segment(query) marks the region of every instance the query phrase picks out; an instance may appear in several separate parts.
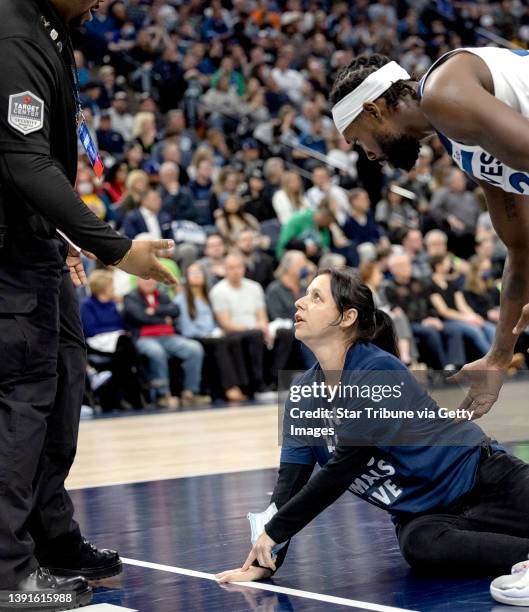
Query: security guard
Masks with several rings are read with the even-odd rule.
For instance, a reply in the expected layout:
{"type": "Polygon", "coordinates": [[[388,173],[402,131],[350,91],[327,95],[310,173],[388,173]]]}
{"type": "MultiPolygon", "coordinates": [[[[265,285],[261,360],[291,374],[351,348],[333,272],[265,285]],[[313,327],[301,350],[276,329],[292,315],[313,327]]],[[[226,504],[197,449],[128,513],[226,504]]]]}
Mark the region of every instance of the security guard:
{"type": "MultiPolygon", "coordinates": [[[[68,29],[89,19],[98,2],[93,0],[2,0],[0,27],[0,56],[2,60],[2,78],[0,82],[0,589],[38,591],[42,589],[76,594],[74,604],[83,605],[91,599],[91,590],[84,578],[100,578],[121,572],[121,562],[116,552],[96,549],[81,536],[64,483],[75,454],[85,367],[85,348],[73,284],[85,279],[77,245],[108,265],[116,265],[127,272],[171,284],[177,281],[158,261],[155,252],[172,247],[171,240],[132,242],[113,231],[85,206],[74,191],[77,163],[77,136],[81,138],[97,174],[102,171],[101,161],[85,127],[79,105],[78,82],[68,29]]],[[[0,610],[5,592],[0,590],[0,610]]]]}

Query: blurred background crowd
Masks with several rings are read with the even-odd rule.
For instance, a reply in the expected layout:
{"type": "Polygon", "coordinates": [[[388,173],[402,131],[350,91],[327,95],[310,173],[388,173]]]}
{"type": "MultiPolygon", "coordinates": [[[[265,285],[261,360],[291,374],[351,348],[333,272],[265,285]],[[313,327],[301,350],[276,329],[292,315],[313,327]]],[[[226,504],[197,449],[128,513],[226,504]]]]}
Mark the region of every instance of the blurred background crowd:
{"type": "MultiPolygon", "coordinates": [[[[89,350],[89,371],[86,402],[106,410],[154,405],[170,408],[203,405],[222,398],[233,402],[273,397],[279,370],[310,366],[314,357],[293,338],[294,305],[319,267],[353,266],[373,291],[378,306],[392,315],[403,361],[411,366],[449,373],[489,350],[497,321],[505,250],[494,232],[481,192],[454,166],[436,137],[422,147],[417,165],[409,173],[368,162],[361,150],[352,149],[334,129],[327,97],[336,74],[360,53],[379,52],[397,60],[419,78],[439,56],[456,47],[488,45],[529,46],[529,4],[520,0],[486,1],[294,0],[103,0],[97,13],[75,40],[84,114],[105,163],[105,177],[98,181],[80,147],[77,191],[93,212],[131,238],[174,238],[176,247],[162,256],[181,282],[170,290],[85,261],[90,287],[81,291],[81,313],[89,350]]],[[[523,366],[528,336],[523,334],[510,372],[523,366]]]]}

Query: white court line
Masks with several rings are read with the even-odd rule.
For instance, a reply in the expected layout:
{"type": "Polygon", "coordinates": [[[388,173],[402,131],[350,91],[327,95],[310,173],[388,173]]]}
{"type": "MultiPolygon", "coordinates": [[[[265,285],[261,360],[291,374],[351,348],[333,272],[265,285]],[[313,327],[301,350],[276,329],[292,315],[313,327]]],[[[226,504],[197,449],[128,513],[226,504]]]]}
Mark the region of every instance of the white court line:
{"type": "MultiPolygon", "coordinates": [[[[262,590],[294,596],[356,608],[378,612],[415,612],[411,610],[360,601],[339,597],[279,586],[264,583],[254,582],[238,582],[234,584],[254,589],[262,590]]],[[[130,565],[178,574],[215,581],[216,579],[214,574],[165,565],[125,558],[121,557],[123,563],[130,565]]]]}

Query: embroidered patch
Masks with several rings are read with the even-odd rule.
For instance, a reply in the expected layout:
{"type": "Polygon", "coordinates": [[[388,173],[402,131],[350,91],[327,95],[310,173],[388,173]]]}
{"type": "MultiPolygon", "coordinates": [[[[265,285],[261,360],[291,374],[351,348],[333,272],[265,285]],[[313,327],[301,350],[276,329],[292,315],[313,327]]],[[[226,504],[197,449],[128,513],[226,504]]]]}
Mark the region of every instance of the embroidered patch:
{"type": "Polygon", "coordinates": [[[44,101],[31,92],[27,91],[18,94],[10,95],[9,100],[8,123],[18,131],[25,135],[35,132],[43,128],[44,122],[44,101]]]}

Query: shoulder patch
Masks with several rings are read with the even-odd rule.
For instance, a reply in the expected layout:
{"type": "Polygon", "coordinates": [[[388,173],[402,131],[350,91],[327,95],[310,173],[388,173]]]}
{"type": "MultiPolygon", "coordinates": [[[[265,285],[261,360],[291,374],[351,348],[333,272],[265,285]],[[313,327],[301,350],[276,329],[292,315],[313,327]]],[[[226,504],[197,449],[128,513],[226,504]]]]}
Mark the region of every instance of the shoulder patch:
{"type": "Polygon", "coordinates": [[[26,91],[21,93],[12,95],[9,98],[8,123],[15,129],[25,135],[35,132],[43,128],[44,122],[44,101],[30,91],[26,91]]]}

